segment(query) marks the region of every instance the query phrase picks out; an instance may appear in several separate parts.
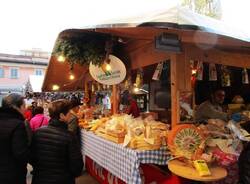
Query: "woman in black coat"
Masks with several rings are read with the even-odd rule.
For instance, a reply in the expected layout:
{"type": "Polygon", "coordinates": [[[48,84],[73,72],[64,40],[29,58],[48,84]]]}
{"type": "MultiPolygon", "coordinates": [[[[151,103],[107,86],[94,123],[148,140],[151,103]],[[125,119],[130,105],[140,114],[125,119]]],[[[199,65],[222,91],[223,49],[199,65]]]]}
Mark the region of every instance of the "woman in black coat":
{"type": "Polygon", "coordinates": [[[21,95],[12,93],[3,98],[2,105],[0,109],[0,184],[26,184],[27,163],[29,155],[28,140],[27,133],[25,127],[23,114],[25,110],[25,104],[24,99],[21,95]]]}
{"type": "Polygon", "coordinates": [[[43,127],[39,129],[34,133],[32,142],[31,147],[31,163],[33,167],[33,175],[32,184],[75,184],[75,177],[79,176],[81,173],[83,165],[82,155],[81,154],[79,144],[78,145],[76,139],[67,129],[67,124],[71,119],[71,115],[70,110],[71,106],[69,101],[65,100],[59,100],[52,102],[49,106],[49,112],[51,119],[47,127],[43,127]]]}

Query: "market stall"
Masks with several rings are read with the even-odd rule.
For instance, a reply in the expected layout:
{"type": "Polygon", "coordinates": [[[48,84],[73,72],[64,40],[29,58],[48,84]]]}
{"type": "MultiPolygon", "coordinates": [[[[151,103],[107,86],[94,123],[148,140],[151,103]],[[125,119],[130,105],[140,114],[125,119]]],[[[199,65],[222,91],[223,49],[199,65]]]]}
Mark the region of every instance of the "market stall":
{"type": "MultiPolygon", "coordinates": [[[[165,61],[170,63],[171,113],[171,126],[172,130],[181,123],[180,118],[181,100],[184,95],[190,92],[192,97],[194,92],[192,77],[192,70],[195,65],[190,61],[201,61],[209,63],[246,68],[250,66],[250,56],[248,52],[250,44],[248,39],[228,33],[228,27],[223,27],[223,23],[211,21],[197,15],[189,15],[192,17],[200,18],[201,22],[192,21],[174,22],[168,16],[157,21],[153,22],[138,22],[134,24],[121,24],[103,25],[88,29],[70,30],[65,30],[59,35],[58,40],[63,39],[77,38],[88,35],[95,44],[98,36],[105,40],[103,46],[106,53],[117,56],[125,65],[127,69],[135,70],[165,61]],[[109,49],[111,44],[113,49],[109,49]]],[[[142,124],[138,125],[139,129],[139,134],[132,137],[125,125],[121,131],[120,123],[114,124],[114,130],[122,134],[111,134],[102,119],[98,119],[101,123],[94,121],[87,121],[83,120],[82,126],[94,132],[95,133],[82,131],[83,143],[83,155],[87,156],[87,160],[90,158],[104,168],[125,182],[140,183],[141,179],[138,171],[139,163],[149,163],[162,164],[167,162],[168,157],[159,154],[162,150],[161,146],[166,146],[166,143],[158,147],[157,136],[150,137],[152,128],[146,124],[144,119],[142,124]],[[147,142],[147,150],[137,151],[139,147],[133,146],[133,140],[147,142]],[[127,162],[125,166],[121,163],[116,163],[119,159],[116,155],[118,151],[122,155],[126,156],[120,159],[128,159],[129,154],[133,162],[127,162]],[[160,163],[156,161],[148,162],[144,160],[144,153],[150,158],[151,152],[157,158],[162,159],[160,163]],[[122,170],[132,167],[133,171],[129,170],[129,172],[122,170]],[[98,145],[102,145],[97,151],[98,145]],[[123,142],[124,146],[118,145],[123,142]],[[102,149],[102,153],[97,152],[102,149]],[[123,148],[129,145],[129,148],[123,148]],[[105,127],[101,126],[102,122],[105,127]],[[105,158],[101,157],[106,154],[105,158]]],[[[68,61],[64,62],[59,62],[55,54],[51,58],[43,87],[43,91],[60,90],[72,91],[77,90],[86,90],[86,82],[90,81],[94,81],[88,73],[88,66],[68,61]],[[74,81],[68,78],[72,72],[76,76],[74,81]],[[57,77],[59,73],[63,73],[62,77],[57,77]]],[[[189,141],[180,143],[188,146],[193,146],[188,156],[173,149],[170,145],[176,148],[179,146],[173,143],[178,143],[177,139],[178,135],[176,134],[170,138],[174,141],[172,144],[168,142],[168,147],[171,151],[171,156],[184,157],[189,163],[202,157],[193,158],[201,145],[207,139],[199,138],[198,140],[194,137],[194,143],[189,141]]],[[[114,83],[112,96],[113,110],[115,115],[118,111],[118,83],[114,83]]],[[[215,180],[225,178],[227,174],[224,168],[218,167],[222,174],[215,180]]],[[[226,133],[235,135],[235,127],[231,127],[231,132],[226,133]]],[[[207,127],[199,127],[203,132],[207,133],[207,127]]],[[[191,167],[192,164],[187,163],[185,167],[191,167]]],[[[119,121],[111,121],[113,117],[107,122],[121,122],[119,121]]],[[[214,154],[220,157],[221,149],[220,152],[214,154]]],[[[170,140],[169,135],[163,135],[170,140]]],[[[104,53],[102,59],[107,58],[104,53]]],[[[104,70],[104,77],[108,71],[104,70]]],[[[136,123],[137,120],[130,120],[136,123]]],[[[191,128],[187,128],[189,133],[191,128]]],[[[237,139],[232,136],[232,140],[237,139]]],[[[207,176],[203,176],[204,181],[207,176]]],[[[205,145],[202,149],[203,154],[205,145]]],[[[225,127],[223,123],[222,130],[225,127]]],[[[102,63],[97,63],[103,66],[102,63]]]]}
{"type": "Polygon", "coordinates": [[[162,147],[160,150],[148,151],[138,151],[126,148],[121,145],[111,142],[100,137],[96,135],[91,132],[83,131],[82,132],[83,143],[82,141],[82,151],[84,156],[87,156],[93,160],[102,167],[104,168],[114,175],[119,178],[126,183],[142,183],[140,172],[140,164],[151,164],[166,165],[168,160],[170,159],[170,155],[168,152],[166,147],[162,147]]]}

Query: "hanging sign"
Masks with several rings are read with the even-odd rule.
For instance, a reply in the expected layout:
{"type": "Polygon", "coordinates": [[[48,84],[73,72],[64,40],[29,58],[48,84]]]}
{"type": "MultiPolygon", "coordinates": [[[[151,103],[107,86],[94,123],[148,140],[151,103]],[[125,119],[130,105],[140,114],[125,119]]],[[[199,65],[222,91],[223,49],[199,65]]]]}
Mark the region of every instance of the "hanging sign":
{"type": "Polygon", "coordinates": [[[200,61],[198,61],[197,66],[197,75],[196,79],[199,80],[203,80],[203,63],[200,61]]]}
{"type": "Polygon", "coordinates": [[[89,70],[92,77],[98,82],[102,84],[109,85],[113,85],[121,83],[125,78],[126,74],[126,69],[124,64],[120,59],[113,55],[109,55],[110,62],[109,65],[109,69],[105,70],[105,69],[102,65],[101,67],[94,65],[91,63],[89,67],[89,70]]]}
{"type": "Polygon", "coordinates": [[[163,62],[159,63],[158,64],[152,78],[154,80],[159,80],[162,72],[163,66],[163,62]]]}
{"type": "MultiPolygon", "coordinates": [[[[180,184],[184,183],[184,179],[181,178],[173,174],[166,174],[162,173],[159,169],[151,165],[147,164],[140,164],[140,167],[138,168],[140,171],[142,182],[140,183],[149,184],[167,184],[165,183],[172,184],[180,184]]],[[[90,175],[94,177],[98,182],[98,183],[107,184],[124,184],[126,183],[119,178],[115,176],[109,171],[102,167],[93,160],[87,156],[85,158],[85,163],[86,169],[90,175]]]]}
{"type": "Polygon", "coordinates": [[[222,66],[221,68],[222,72],[221,79],[222,87],[230,87],[231,85],[230,72],[227,68],[226,66],[222,66]]]}
{"type": "Polygon", "coordinates": [[[209,66],[209,81],[217,81],[217,74],[216,65],[214,63],[210,63],[209,66]]]}
{"type": "Polygon", "coordinates": [[[246,68],[245,67],[242,71],[242,83],[245,84],[249,84],[249,82],[248,73],[246,68]]]}

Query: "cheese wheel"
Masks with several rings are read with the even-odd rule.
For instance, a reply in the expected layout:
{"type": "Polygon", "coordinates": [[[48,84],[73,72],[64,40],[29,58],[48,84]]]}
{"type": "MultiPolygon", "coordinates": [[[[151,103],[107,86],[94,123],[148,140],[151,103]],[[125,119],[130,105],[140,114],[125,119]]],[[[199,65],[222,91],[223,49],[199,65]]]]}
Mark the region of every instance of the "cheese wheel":
{"type": "Polygon", "coordinates": [[[181,124],[183,125],[178,125],[173,128],[168,134],[168,136],[167,143],[169,148],[172,153],[173,154],[177,156],[182,156],[186,158],[191,159],[192,156],[199,147],[199,146],[205,138],[201,131],[191,124],[181,124]]]}

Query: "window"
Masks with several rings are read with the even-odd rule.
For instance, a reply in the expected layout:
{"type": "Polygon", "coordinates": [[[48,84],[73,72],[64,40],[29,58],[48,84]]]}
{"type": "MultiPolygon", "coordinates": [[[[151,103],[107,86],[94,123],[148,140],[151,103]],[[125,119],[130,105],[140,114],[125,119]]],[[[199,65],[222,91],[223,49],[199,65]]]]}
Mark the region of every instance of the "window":
{"type": "Polygon", "coordinates": [[[4,69],[2,68],[0,68],[0,78],[4,78],[4,69]]]}
{"type": "Polygon", "coordinates": [[[43,75],[43,70],[41,69],[35,69],[35,75],[43,75]]]}
{"type": "Polygon", "coordinates": [[[17,79],[19,76],[18,72],[18,68],[11,68],[10,71],[10,78],[13,79],[17,79]]]}

